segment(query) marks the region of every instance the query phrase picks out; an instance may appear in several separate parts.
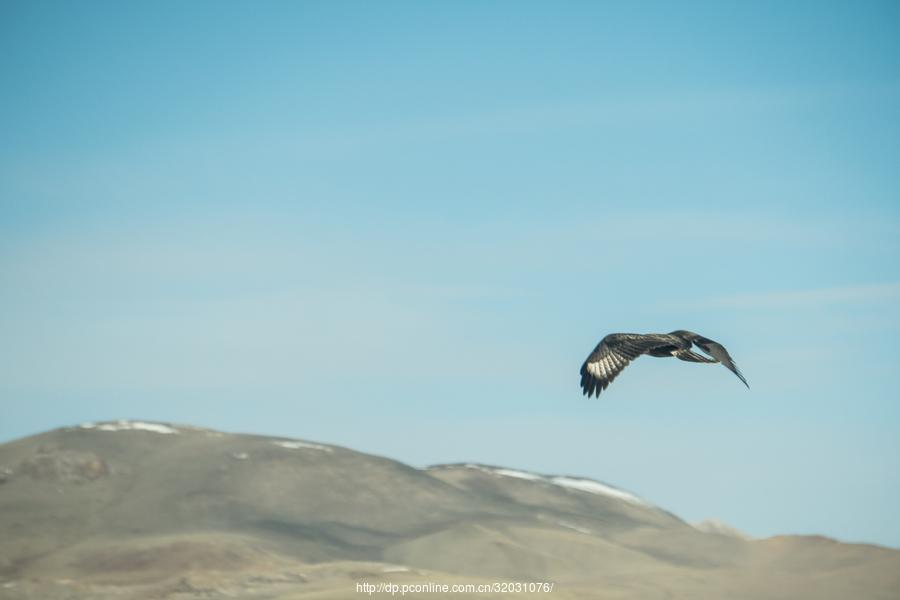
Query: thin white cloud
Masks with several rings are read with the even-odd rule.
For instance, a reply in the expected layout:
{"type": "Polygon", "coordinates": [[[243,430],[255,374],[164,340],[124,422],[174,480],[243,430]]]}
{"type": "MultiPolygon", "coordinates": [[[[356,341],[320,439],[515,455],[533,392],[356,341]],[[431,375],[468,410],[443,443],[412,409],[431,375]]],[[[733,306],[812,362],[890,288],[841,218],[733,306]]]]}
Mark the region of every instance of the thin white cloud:
{"type": "Polygon", "coordinates": [[[726,295],[711,299],[707,303],[707,307],[723,309],[771,309],[806,308],[837,305],[894,302],[900,301],[900,283],[882,283],[801,290],[791,290],[768,292],[756,292],[726,295]]]}
{"type": "MultiPolygon", "coordinates": [[[[792,88],[753,89],[735,88],[684,92],[628,94],[609,94],[589,102],[513,106],[469,112],[437,114],[386,121],[362,129],[330,130],[298,136],[292,146],[292,153],[317,158],[344,156],[349,153],[374,150],[389,145],[432,144],[454,139],[590,128],[618,127],[638,123],[650,124],[677,121],[701,115],[705,117],[743,115],[754,112],[790,111],[835,95],[831,90],[792,88]]],[[[271,139],[269,146],[279,141],[271,139]]]]}

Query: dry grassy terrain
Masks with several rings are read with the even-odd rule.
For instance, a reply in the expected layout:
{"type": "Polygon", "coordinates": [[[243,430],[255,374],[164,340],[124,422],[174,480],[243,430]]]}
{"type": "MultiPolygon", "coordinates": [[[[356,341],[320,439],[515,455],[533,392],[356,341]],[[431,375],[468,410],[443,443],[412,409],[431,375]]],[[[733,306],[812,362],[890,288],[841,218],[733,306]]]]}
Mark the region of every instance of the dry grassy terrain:
{"type": "Polygon", "coordinates": [[[551,592],[410,594],[406,597],[501,598],[808,598],[900,598],[900,551],[875,546],[841,543],[827,538],[787,536],[751,541],[722,526],[696,528],[660,508],[620,490],[590,480],[545,476],[480,465],[444,465],[424,469],[334,446],[162,424],[110,423],[56,430],[0,446],[0,597],[33,599],[192,598],[362,598],[361,584],[490,584],[496,582],[553,583],[551,592]]]}

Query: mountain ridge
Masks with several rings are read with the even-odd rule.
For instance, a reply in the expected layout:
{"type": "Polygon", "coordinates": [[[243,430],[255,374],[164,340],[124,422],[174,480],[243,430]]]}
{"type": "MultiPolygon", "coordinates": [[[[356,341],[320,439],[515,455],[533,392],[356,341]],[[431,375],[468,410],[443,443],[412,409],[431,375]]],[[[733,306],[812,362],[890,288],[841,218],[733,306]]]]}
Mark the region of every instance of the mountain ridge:
{"type": "Polygon", "coordinates": [[[731,597],[762,598],[803,597],[807,589],[818,598],[897,596],[900,577],[900,552],[893,549],[797,536],[747,540],[723,523],[706,531],[630,492],[591,478],[546,474],[477,463],[436,464],[421,468],[336,445],[277,436],[222,432],[188,425],[122,420],[63,427],[0,445],[0,598],[114,598],[126,594],[179,598],[227,596],[253,598],[344,597],[354,581],[378,579],[469,581],[556,581],[560,598],[604,597],[651,598],[663,593],[678,597],[715,597],[727,588],[731,597]],[[843,580],[866,581],[863,596],[843,580]]]}

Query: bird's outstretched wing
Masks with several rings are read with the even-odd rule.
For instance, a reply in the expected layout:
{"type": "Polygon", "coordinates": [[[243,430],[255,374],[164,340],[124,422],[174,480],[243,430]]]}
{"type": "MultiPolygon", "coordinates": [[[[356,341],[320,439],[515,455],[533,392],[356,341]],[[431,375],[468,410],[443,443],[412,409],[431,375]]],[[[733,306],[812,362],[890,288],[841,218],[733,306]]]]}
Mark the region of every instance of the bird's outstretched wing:
{"type": "Polygon", "coordinates": [[[665,334],[638,334],[616,333],[605,336],[595,348],[582,365],[580,370],[583,395],[590,397],[599,395],[632,360],[654,349],[666,346],[671,346],[673,342],[672,336],[665,334]]]}
{"type": "Polygon", "coordinates": [[[749,390],[749,385],[729,354],[723,345],[709,339],[698,335],[690,340],[704,352],[714,358],[735,374],[745,385],[749,390]]]}

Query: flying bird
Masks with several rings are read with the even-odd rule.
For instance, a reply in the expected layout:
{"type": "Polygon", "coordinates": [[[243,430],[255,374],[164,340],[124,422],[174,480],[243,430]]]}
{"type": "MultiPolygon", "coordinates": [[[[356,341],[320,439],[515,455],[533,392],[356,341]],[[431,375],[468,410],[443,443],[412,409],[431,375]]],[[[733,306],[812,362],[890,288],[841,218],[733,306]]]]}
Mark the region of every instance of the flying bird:
{"type": "Polygon", "coordinates": [[[726,350],[721,344],[692,332],[683,330],[677,330],[667,334],[647,334],[615,333],[605,336],[583,363],[580,370],[583,395],[590,397],[599,395],[631,361],[644,354],[656,357],[675,357],[688,362],[705,363],[721,363],[732,372],[749,388],[746,380],[726,350]],[[693,352],[692,347],[696,347],[705,354],[693,352]]]}

